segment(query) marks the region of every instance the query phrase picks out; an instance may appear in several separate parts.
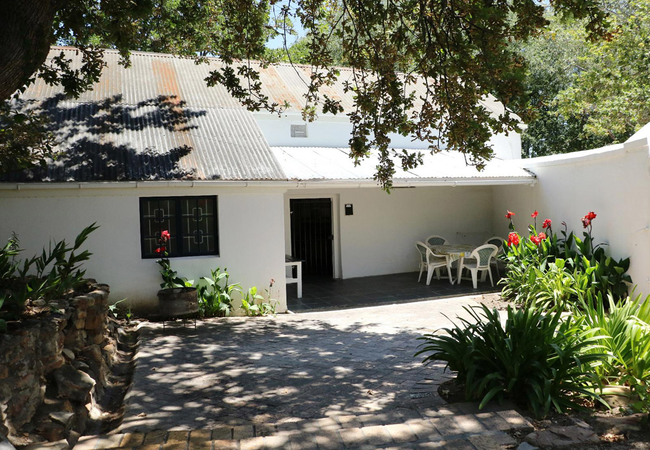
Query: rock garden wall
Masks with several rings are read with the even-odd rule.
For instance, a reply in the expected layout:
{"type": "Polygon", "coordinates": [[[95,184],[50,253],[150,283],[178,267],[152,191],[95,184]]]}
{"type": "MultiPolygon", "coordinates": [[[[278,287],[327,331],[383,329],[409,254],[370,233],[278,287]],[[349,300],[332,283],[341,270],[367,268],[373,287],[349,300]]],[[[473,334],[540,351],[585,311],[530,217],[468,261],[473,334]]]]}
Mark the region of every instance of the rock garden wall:
{"type": "Polygon", "coordinates": [[[28,444],[34,438],[27,435],[39,435],[50,441],[66,438],[70,441],[84,433],[101,414],[101,409],[97,407],[102,401],[109,383],[108,374],[116,356],[116,341],[110,336],[107,317],[109,286],[90,281],[90,292],[68,300],[50,301],[35,318],[28,318],[9,328],[8,332],[0,335],[0,436],[6,436],[16,445],[28,444]]]}

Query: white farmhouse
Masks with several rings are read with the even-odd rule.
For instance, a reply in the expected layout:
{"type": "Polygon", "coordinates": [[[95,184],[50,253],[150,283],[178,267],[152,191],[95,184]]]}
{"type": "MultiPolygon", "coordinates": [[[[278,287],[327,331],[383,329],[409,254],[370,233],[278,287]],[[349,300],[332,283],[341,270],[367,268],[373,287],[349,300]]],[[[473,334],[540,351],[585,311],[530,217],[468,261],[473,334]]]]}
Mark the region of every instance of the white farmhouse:
{"type": "MultiPolygon", "coordinates": [[[[280,301],[279,311],[286,311],[285,254],[303,259],[305,274],[336,279],[416,271],[419,262],[413,243],[433,233],[446,236],[452,242],[477,244],[496,234],[506,235],[505,208],[539,209],[541,215],[557,211],[550,205],[567,201],[548,198],[561,194],[546,188],[520,160],[520,137],[515,133],[494,136],[491,142],[496,156],[482,172],[466,165],[463,156],[449,151],[434,155],[425,152],[425,164],[412,171],[396,173],[392,194],[386,194],[372,178],[377,162],[371,158],[355,168],[346,148],[351,128],[346,116],[321,115],[316,122],[303,123],[299,109],[290,109],[281,118],[268,113],[247,111],[221,87],[207,88],[204,80],[212,66],[166,55],[134,52],[129,70],[119,65],[117,52],[106,51],[107,68],[94,88],[77,99],[64,98],[61,89],[38,81],[22,96],[26,101],[42,102],[53,118],[53,130],[61,142],[62,156],[43,169],[6,175],[0,183],[0,239],[5,239],[16,231],[27,256],[37,253],[51,239],[73,239],[80,230],[94,221],[101,227],[89,238],[87,246],[94,255],[86,266],[88,275],[110,285],[114,301],[125,297],[139,313],[156,310],[160,276],[155,262],[158,232],[167,228],[172,233],[172,267],[190,280],[209,275],[211,269],[227,268],[233,281],[263,289],[274,279],[273,296],[280,301]]],[[[308,68],[277,65],[261,71],[265,92],[273,101],[301,104],[308,68]]],[[[580,209],[571,203],[556,212],[573,215],[602,206],[581,199],[580,209]]],[[[343,93],[342,84],[329,88],[328,95],[351,107],[352,97],[343,93]]],[[[394,148],[423,149],[427,146],[395,135],[394,148]]],[[[64,52],[67,58],[80,59],[73,48],[54,48],[50,56],[64,52]]],[[[484,106],[499,115],[501,105],[488,99],[484,106]]],[[[647,230],[648,194],[645,190],[645,222],[633,225],[647,230]]],[[[534,165],[555,183],[547,163],[534,165]]],[[[571,169],[559,181],[565,183],[573,175],[571,169]]],[[[643,181],[648,189],[647,167],[643,181]]],[[[553,220],[573,220],[563,215],[553,220]]]]}

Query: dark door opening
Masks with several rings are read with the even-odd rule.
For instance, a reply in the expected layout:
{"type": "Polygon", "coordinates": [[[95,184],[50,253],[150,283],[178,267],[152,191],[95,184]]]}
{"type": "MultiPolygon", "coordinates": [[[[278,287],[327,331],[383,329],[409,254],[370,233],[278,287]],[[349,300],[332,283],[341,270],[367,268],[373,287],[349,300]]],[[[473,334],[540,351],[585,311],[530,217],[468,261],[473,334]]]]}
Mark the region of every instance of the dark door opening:
{"type": "Polygon", "coordinates": [[[291,241],[292,257],[303,260],[303,277],[333,277],[333,245],[332,222],[332,201],[328,198],[320,198],[316,199],[290,199],[291,233],[291,241]]]}

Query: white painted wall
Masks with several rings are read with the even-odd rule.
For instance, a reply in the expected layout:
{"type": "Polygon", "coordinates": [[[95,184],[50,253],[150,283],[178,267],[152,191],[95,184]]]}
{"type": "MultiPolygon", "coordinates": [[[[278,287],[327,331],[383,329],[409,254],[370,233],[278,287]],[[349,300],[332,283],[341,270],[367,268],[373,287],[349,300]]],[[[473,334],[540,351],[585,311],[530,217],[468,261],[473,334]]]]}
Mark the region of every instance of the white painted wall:
{"type": "Polygon", "coordinates": [[[617,259],[631,257],[630,275],[637,286],[637,292],[650,296],[650,162],[647,140],[643,139],[595,150],[555,156],[522,160],[521,164],[537,175],[538,183],[532,187],[524,186],[494,187],[494,228],[501,236],[508,236],[507,221],[504,216],[507,208],[516,213],[515,224],[518,231],[527,235],[526,228],[532,221],[530,215],[536,208],[539,212],[538,228],[546,217],[553,221],[554,231],[559,232],[563,220],[581,238],[583,229],[580,219],[590,211],[594,211],[598,216],[593,222],[593,236],[595,241],[609,244],[607,252],[617,259]]]}
{"type": "MultiPolygon", "coordinates": [[[[307,124],[307,137],[291,137],[291,124],[306,124],[299,113],[288,113],[281,117],[267,113],[260,112],[253,115],[270,146],[309,147],[348,147],[352,127],[346,115],[320,115],[316,121],[307,124]]],[[[521,139],[518,133],[512,132],[507,135],[501,134],[493,136],[489,143],[493,148],[496,157],[502,159],[521,159],[521,139]]],[[[405,137],[398,134],[391,134],[391,148],[424,149],[428,147],[427,143],[420,141],[412,141],[410,137],[405,137]]]]}
{"type": "Polygon", "coordinates": [[[290,254],[289,215],[289,198],[319,198],[332,197],[340,220],[334,227],[335,262],[341,265],[334,268],[338,278],[348,278],[416,271],[418,266],[418,255],[414,245],[415,241],[424,239],[432,234],[442,235],[452,243],[466,243],[479,244],[493,235],[492,226],[492,187],[424,187],[409,189],[393,189],[390,195],[378,188],[320,189],[316,190],[296,189],[289,190],[285,195],[286,249],[290,254]],[[345,216],[344,206],[349,203],[353,204],[354,212],[353,216],[345,216]],[[336,252],[340,252],[337,259],[336,252]]]}
{"type": "Polygon", "coordinates": [[[280,301],[279,311],[286,310],[284,263],[284,241],[283,189],[195,187],[177,187],[170,188],[80,189],[0,190],[0,244],[4,244],[14,230],[19,236],[24,257],[30,257],[40,251],[52,239],[73,241],[78,232],[91,223],[96,221],[101,227],[89,236],[86,247],[94,254],[85,265],[88,276],[110,285],[112,302],[124,298],[139,312],[157,308],[157,293],[161,280],[158,266],[153,259],[141,259],[140,245],[139,197],[162,196],[218,195],[220,253],[218,257],[203,256],[171,259],[172,267],[182,276],[197,280],[202,276],[209,276],[211,269],[228,267],[231,282],[240,282],[244,289],[256,285],[262,291],[274,279],[273,296],[280,301]]]}

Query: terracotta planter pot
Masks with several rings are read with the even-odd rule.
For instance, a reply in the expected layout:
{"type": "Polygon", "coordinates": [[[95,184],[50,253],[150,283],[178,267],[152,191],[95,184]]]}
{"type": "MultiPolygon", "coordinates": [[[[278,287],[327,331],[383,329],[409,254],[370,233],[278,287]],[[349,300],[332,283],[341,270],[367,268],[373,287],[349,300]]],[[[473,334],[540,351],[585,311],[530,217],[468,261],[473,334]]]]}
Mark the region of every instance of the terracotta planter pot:
{"type": "Polygon", "coordinates": [[[159,305],[159,317],[168,319],[189,317],[197,315],[199,309],[197,295],[197,289],[192,287],[183,287],[181,288],[169,288],[158,291],[159,305]]]}

